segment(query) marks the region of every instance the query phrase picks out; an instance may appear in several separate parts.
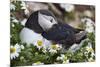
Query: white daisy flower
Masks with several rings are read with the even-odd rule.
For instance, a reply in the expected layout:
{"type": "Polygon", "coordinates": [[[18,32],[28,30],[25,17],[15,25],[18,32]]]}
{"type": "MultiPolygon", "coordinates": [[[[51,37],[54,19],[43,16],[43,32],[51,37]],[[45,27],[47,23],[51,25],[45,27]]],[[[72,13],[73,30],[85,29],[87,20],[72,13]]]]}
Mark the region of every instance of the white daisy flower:
{"type": "Polygon", "coordinates": [[[13,17],[12,20],[13,18],[12,22],[15,23],[19,23],[19,21],[13,17]]]}
{"type": "Polygon", "coordinates": [[[49,48],[49,52],[53,54],[56,53],[57,53],[57,46],[55,45],[51,45],[49,48]]]}
{"type": "Polygon", "coordinates": [[[12,22],[11,26],[12,24],[12,27],[16,27],[15,26],[12,22]]]}
{"type": "Polygon", "coordinates": [[[36,45],[39,50],[42,48],[43,48],[44,45],[42,40],[38,40],[34,43],[35,47],[36,45]]]}
{"type": "Polygon", "coordinates": [[[67,61],[63,61],[63,64],[65,64],[69,63],[69,60],[65,60],[67,61]]]}
{"type": "Polygon", "coordinates": [[[10,6],[10,10],[15,10],[16,6],[15,5],[11,3],[10,6]]]}
{"type": "Polygon", "coordinates": [[[52,55],[53,54],[57,53],[57,50],[50,49],[49,51],[52,55]]]}
{"type": "Polygon", "coordinates": [[[29,15],[29,10],[26,8],[29,6],[24,3],[26,2],[22,2],[21,5],[22,7],[20,8],[25,10],[24,11],[25,15],[29,15]]]}
{"type": "Polygon", "coordinates": [[[34,41],[34,46],[35,44],[40,51],[41,48],[45,49],[43,51],[45,52],[47,48],[49,48],[51,46],[52,42],[44,38],[40,39],[38,39],[35,43],[34,41]]]}
{"type": "Polygon", "coordinates": [[[51,45],[49,48],[49,52],[53,54],[58,52],[56,51],[59,50],[62,48],[59,44],[53,44],[55,45],[51,45]]]}
{"type": "Polygon", "coordinates": [[[22,45],[20,46],[21,48],[22,49],[26,48],[22,45]]]}
{"type": "Polygon", "coordinates": [[[84,55],[88,58],[89,56],[93,58],[95,55],[94,51],[92,47],[92,44],[89,42],[87,46],[85,48],[86,51],[84,51],[84,55]],[[92,54],[89,54],[90,53],[92,54]]]}
{"type": "Polygon", "coordinates": [[[94,62],[95,60],[91,57],[87,60],[90,62],[94,62]]]}
{"type": "Polygon", "coordinates": [[[37,62],[32,64],[32,66],[37,65],[42,65],[45,64],[40,62],[40,61],[37,62]]]}
{"type": "Polygon", "coordinates": [[[63,47],[59,44],[53,44],[53,46],[52,44],[50,48],[55,50],[59,50],[63,47]]]}
{"type": "Polygon", "coordinates": [[[95,25],[93,21],[89,18],[83,18],[80,20],[84,23],[90,23],[89,26],[90,24],[95,25]]]}
{"type": "Polygon", "coordinates": [[[11,55],[10,53],[10,58],[13,59],[14,59],[19,56],[19,52],[21,52],[21,49],[19,45],[17,43],[15,46],[11,46],[10,49],[11,55]]]}
{"type": "Polygon", "coordinates": [[[86,50],[89,52],[94,52],[93,47],[92,49],[92,45],[89,41],[88,46],[86,46],[86,50]]]}
{"type": "Polygon", "coordinates": [[[94,28],[92,27],[88,27],[84,30],[90,33],[94,32],[94,28]]]}
{"type": "Polygon", "coordinates": [[[95,54],[94,52],[91,52],[91,56],[92,58],[96,55],[95,54]]]}
{"type": "Polygon", "coordinates": [[[85,32],[86,30],[89,34],[90,33],[94,32],[94,28],[95,24],[94,23],[91,19],[87,18],[84,18],[80,20],[84,23],[85,23],[86,29],[85,27],[85,32]]]}
{"type": "Polygon", "coordinates": [[[61,63],[65,64],[70,62],[69,61],[67,58],[68,57],[63,54],[60,55],[62,56],[58,56],[56,60],[59,61],[64,61],[61,63]]]}
{"type": "Polygon", "coordinates": [[[25,15],[28,15],[28,17],[30,13],[28,9],[26,8],[24,11],[25,15]]]}
{"type": "Polygon", "coordinates": [[[85,55],[88,56],[87,54],[90,53],[92,54],[90,56],[93,58],[95,55],[94,51],[92,47],[92,45],[89,41],[88,46],[86,46],[86,51],[88,52],[85,52],[85,55]]]}
{"type": "Polygon", "coordinates": [[[68,12],[70,12],[74,10],[75,9],[74,5],[70,4],[66,4],[63,3],[59,5],[66,10],[68,12]]]}
{"type": "Polygon", "coordinates": [[[57,59],[58,60],[63,60],[61,61],[66,60],[67,60],[67,57],[63,54],[60,55],[62,56],[58,56],[57,59]]]}
{"type": "Polygon", "coordinates": [[[22,1],[21,4],[22,8],[21,6],[21,9],[26,9],[26,5],[25,2],[22,1]]]}
{"type": "Polygon", "coordinates": [[[87,58],[88,56],[88,52],[86,51],[85,50],[84,54],[87,58]]]}
{"type": "Polygon", "coordinates": [[[60,60],[63,60],[64,56],[63,54],[60,58],[60,56],[57,57],[58,62],[60,60]]]}
{"type": "Polygon", "coordinates": [[[42,51],[44,53],[48,52],[47,51],[46,48],[43,48],[42,51]]]}

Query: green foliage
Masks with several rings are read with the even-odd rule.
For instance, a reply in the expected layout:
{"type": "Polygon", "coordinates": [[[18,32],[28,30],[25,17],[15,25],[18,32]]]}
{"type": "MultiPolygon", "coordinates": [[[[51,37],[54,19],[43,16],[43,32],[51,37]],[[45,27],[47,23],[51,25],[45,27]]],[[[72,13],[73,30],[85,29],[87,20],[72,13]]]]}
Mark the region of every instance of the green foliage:
{"type": "Polygon", "coordinates": [[[11,36],[11,42],[9,42],[13,45],[16,43],[20,43],[20,41],[19,34],[21,30],[23,27],[20,23],[14,23],[12,21],[10,25],[14,25],[14,27],[10,26],[10,30],[12,35],[11,36]]]}

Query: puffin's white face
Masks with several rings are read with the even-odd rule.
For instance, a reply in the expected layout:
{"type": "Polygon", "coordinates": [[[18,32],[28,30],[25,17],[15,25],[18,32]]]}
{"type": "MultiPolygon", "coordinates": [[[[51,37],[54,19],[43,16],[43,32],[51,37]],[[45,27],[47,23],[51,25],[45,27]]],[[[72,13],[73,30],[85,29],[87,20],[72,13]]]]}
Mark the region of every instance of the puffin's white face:
{"type": "Polygon", "coordinates": [[[58,23],[56,21],[52,16],[50,16],[44,15],[40,13],[38,13],[38,20],[39,24],[43,29],[45,31],[50,29],[50,27],[51,29],[53,25],[58,23]]]}

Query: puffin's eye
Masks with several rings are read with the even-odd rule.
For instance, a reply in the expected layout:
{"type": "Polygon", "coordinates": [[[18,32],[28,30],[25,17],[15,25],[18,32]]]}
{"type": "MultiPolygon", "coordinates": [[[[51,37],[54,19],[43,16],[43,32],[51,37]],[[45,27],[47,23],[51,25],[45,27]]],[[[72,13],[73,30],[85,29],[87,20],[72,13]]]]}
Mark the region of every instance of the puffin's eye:
{"type": "Polygon", "coordinates": [[[53,22],[53,19],[51,19],[50,22],[53,22]]]}

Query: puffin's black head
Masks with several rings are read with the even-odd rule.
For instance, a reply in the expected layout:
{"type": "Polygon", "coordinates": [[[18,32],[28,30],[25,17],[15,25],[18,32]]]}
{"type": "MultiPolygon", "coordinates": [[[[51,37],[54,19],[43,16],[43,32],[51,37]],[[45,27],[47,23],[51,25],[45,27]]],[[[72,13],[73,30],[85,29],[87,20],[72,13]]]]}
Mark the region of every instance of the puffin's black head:
{"type": "Polygon", "coordinates": [[[32,30],[33,30],[38,33],[43,33],[41,32],[46,31],[50,29],[50,27],[51,29],[53,25],[56,24],[57,24],[56,18],[55,17],[50,11],[46,10],[41,10],[37,11],[31,14],[26,23],[25,26],[26,27],[32,30]]]}

